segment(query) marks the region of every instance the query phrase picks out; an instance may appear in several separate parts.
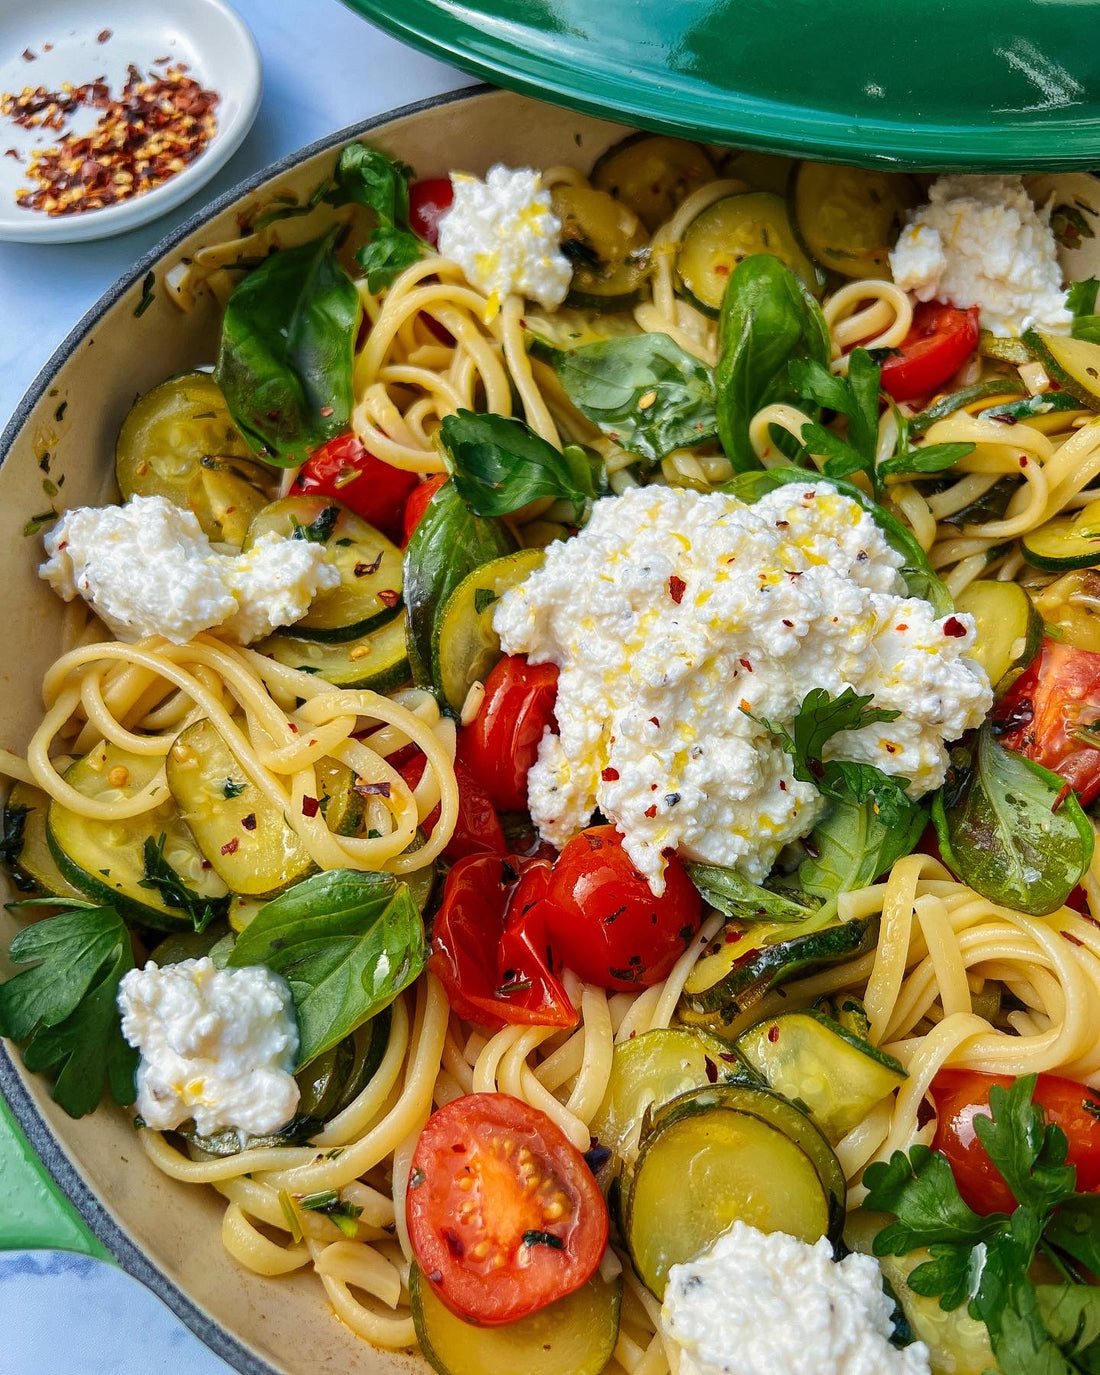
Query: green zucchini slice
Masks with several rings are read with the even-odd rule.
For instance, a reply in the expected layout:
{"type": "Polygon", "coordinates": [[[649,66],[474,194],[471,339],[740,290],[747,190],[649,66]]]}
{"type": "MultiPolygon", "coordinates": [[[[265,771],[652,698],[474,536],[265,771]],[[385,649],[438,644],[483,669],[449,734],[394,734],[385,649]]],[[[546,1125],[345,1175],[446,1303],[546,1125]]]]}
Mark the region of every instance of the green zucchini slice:
{"type": "Polygon", "coordinates": [[[270,500],[271,471],[258,462],[232,420],[220,389],[211,375],[197,371],[170,378],[139,398],[125,419],[116,444],[116,479],[124,501],[135,495],[165,497],[179,507],[193,511],[209,539],[241,546],[250,522],[270,500]]]}
{"type": "Polygon", "coordinates": [[[592,169],[590,180],[594,187],[609,194],[630,208],[651,233],[666,222],[689,195],[716,176],[715,169],[709,154],[700,144],[672,137],[641,132],[633,134],[613,146],[598,158],[592,169]]]}
{"type": "Polygon", "coordinates": [[[991,683],[996,686],[1011,669],[1029,663],[1039,649],[1042,637],[1042,618],[1027,593],[1019,584],[992,580],[978,580],[968,585],[956,598],[956,610],[974,616],[976,628],[976,640],[970,654],[986,671],[991,683]]]}
{"type": "Polygon", "coordinates": [[[749,1029],[737,1041],[737,1049],[773,1090],[805,1105],[815,1123],[832,1143],[838,1141],[860,1122],[872,1108],[902,1083],[907,1076],[900,1063],[851,1033],[834,1020],[817,1011],[795,1011],[770,1018],[749,1029]]]}
{"type": "Polygon", "coordinates": [[[1085,413],[1088,409],[1069,391],[1052,391],[1035,395],[1025,396],[1018,400],[1008,401],[978,412],[977,418],[1008,424],[1029,420],[1050,414],[1072,412],[1085,413]]]}
{"type": "MultiPolygon", "coordinates": [[[[172,932],[191,925],[185,911],[167,904],[156,889],[141,886],[145,875],[145,841],[165,838],[163,856],[187,886],[203,897],[225,897],[227,885],[209,864],[166,787],[164,801],[142,815],[112,822],[81,816],[54,799],[47,812],[47,838],[50,850],[63,877],[94,901],[115,906],[125,919],[153,928],[172,932]]],[[[76,790],[94,798],[134,796],[152,780],[163,763],[159,756],[132,754],[111,743],[101,744],[71,766],[63,777],[76,790]]]]}
{"type": "Polygon", "coordinates": [[[574,268],[567,304],[606,310],[627,309],[638,301],[650,269],[647,232],[640,219],[629,206],[601,190],[590,187],[561,184],[551,189],[551,207],[561,223],[561,249],[574,268]]]}
{"type": "Polygon", "coordinates": [[[576,1291],[519,1320],[498,1327],[469,1325],[450,1311],[423,1281],[415,1263],[410,1270],[409,1288],[415,1329],[422,1352],[434,1370],[443,1375],[560,1375],[599,1375],[610,1361],[617,1342],[623,1282],[621,1276],[607,1282],[598,1272],[576,1291]]]}
{"type": "Polygon", "coordinates": [[[1093,501],[1072,515],[1057,516],[1022,537],[1021,546],[1024,557],[1033,566],[1048,570],[1063,571],[1100,565],[1100,501],[1093,501]]]}
{"type": "Polygon", "coordinates": [[[263,534],[274,533],[286,538],[300,536],[325,545],[329,558],[342,575],[339,586],[316,597],[305,616],[285,631],[293,636],[337,644],[356,639],[399,615],[401,608],[402,576],[402,553],[387,537],[339,503],[323,497],[294,494],[269,505],[250,523],[244,546],[246,552],[263,534]]]}
{"type": "Polygon", "coordinates": [[[802,161],[794,177],[792,193],[794,219],[799,236],[814,259],[825,268],[850,278],[889,278],[888,253],[895,242],[908,210],[919,204],[920,194],[915,182],[906,174],[802,161]]]}
{"type": "Polygon", "coordinates": [[[1053,380],[1083,403],[1086,408],[1093,410],[1100,409],[1100,344],[1066,335],[1043,334],[1030,329],[1023,334],[1023,342],[1053,380]]]}
{"type": "Polygon", "coordinates": [[[701,212],[685,230],[676,262],[677,279],[682,292],[706,314],[717,319],[729,277],[743,259],[761,253],[773,255],[796,273],[814,294],[820,294],[824,284],[822,275],[800,246],[794,234],[785,199],[770,192],[756,191],[724,196],[701,212]]]}
{"type": "Polygon", "coordinates": [[[733,1084],[687,1092],[665,1104],[645,1131],[625,1206],[625,1239],[639,1277],[658,1298],[662,1298],[670,1266],[696,1258],[738,1219],[767,1232],[780,1230],[810,1243],[825,1235],[835,1238],[843,1225],[845,1186],[843,1173],[827,1141],[805,1113],[768,1089],[749,1085],[733,1084]]]}
{"type": "Polygon", "coordinates": [[[384,695],[407,683],[411,677],[406,644],[406,618],[403,612],[375,630],[354,640],[335,643],[304,639],[278,632],[253,647],[261,653],[289,667],[316,675],[335,686],[350,689],[368,689],[384,695]]]}
{"type": "Polygon", "coordinates": [[[46,824],[50,798],[44,791],[32,785],[16,781],[4,806],[2,823],[6,849],[6,859],[16,886],[20,891],[67,898],[86,899],[86,894],[71,884],[60,871],[48,845],[46,824]]]}
{"type": "Polygon", "coordinates": [[[721,173],[723,177],[743,179],[754,190],[767,191],[786,196],[793,170],[796,165],[795,160],[787,156],[765,153],[753,150],[730,151],[722,165],[721,173]]]}
{"type": "Polygon", "coordinates": [[[492,625],[493,614],[497,603],[504,592],[522,582],[543,563],[545,555],[543,549],[526,549],[491,561],[474,570],[451,593],[436,624],[433,654],[435,661],[433,676],[442,686],[447,703],[456,713],[461,711],[470,687],[477,681],[483,682],[500,656],[500,640],[492,625]]]}
{"type": "Polygon", "coordinates": [[[1018,366],[1032,361],[1032,355],[1024,342],[1019,338],[994,335],[991,331],[983,329],[979,332],[978,352],[980,356],[1018,366]]]}
{"type": "Polygon", "coordinates": [[[910,437],[922,436],[933,424],[978,401],[1024,394],[1025,389],[1020,379],[1007,376],[987,379],[938,398],[908,420],[910,437]]]}

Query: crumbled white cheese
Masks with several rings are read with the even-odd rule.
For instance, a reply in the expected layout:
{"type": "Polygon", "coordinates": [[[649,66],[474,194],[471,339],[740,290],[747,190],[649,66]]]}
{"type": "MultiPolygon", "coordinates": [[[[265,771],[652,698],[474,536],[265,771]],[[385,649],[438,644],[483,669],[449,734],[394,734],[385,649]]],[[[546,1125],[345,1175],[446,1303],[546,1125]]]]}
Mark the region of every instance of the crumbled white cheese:
{"type": "Polygon", "coordinates": [[[739,1220],[699,1260],[671,1267],[662,1310],[662,1327],[681,1346],[680,1375],[929,1375],[929,1349],[921,1342],[899,1350],[890,1344],[892,1303],[883,1291],[880,1268],[873,1258],[854,1253],[835,1263],[830,1242],[824,1237],[812,1246],[783,1233],[765,1234],[739,1220]]]}
{"type": "Polygon", "coordinates": [[[1038,211],[1017,176],[969,175],[942,176],[929,188],[929,203],[913,212],[889,257],[895,283],[922,301],[941,300],[961,308],[980,307],[980,325],[1000,336],[1017,336],[1032,327],[1055,332],[1069,332],[1072,318],[1066,304],[1062,273],[1056,254],[1056,243],[1049,224],[1049,209],[1038,211]]]}
{"type": "Polygon", "coordinates": [[[66,601],[80,594],[119,639],[130,642],[156,633],[175,643],[185,643],[202,631],[214,629],[241,643],[249,643],[301,618],[318,592],[334,588],[341,578],[321,544],[266,534],[246,553],[231,555],[215,552],[195,516],[160,496],[134,496],[125,505],[67,510],[44,538],[48,559],[38,571],[66,601]]]}
{"type": "Polygon", "coordinates": [[[502,597],[493,619],[505,651],[560,666],[555,714],[561,734],[545,734],[527,783],[531,814],[544,838],[560,846],[586,826],[597,807],[620,828],[626,852],[657,894],[663,890],[664,852],[739,869],[755,881],[765,877],[782,845],[810,831],[823,806],[815,787],[793,778],[792,763],[758,719],[789,724],[812,687],[874,695],[874,706],[901,711],[899,718],[833,737],[825,755],[866,762],[909,780],[914,797],[940,786],[947,768],[945,743],[980,723],[993,698],[985,672],[965,655],[975,640],[971,617],[937,618],[928,602],[900,595],[899,557],[861,506],[822,481],[781,487],[750,507],[731,495],[650,485],[596,502],[589,524],[573,539],[549,546],[543,567],[502,597]]]}
{"type": "Polygon", "coordinates": [[[573,271],[560,249],[561,223],[552,211],[549,192],[542,187],[541,174],[530,169],[510,169],[499,163],[490,169],[484,182],[467,174],[452,173],[453,206],[439,221],[439,252],[462,267],[469,282],[488,296],[493,311],[507,294],[517,293],[549,309],[564,301],[573,271]]]}
{"type": "Polygon", "coordinates": [[[209,957],[159,967],[150,960],[142,970],[130,970],[120,982],[118,999],[123,1037],[139,1051],[136,1110],[151,1128],[168,1131],[193,1117],[197,1131],[204,1135],[234,1127],[253,1136],[278,1130],[294,1116],[300,1092],[292,1073],[298,1046],[298,1033],[289,986],[276,974],[261,965],[218,970],[209,957]]]}

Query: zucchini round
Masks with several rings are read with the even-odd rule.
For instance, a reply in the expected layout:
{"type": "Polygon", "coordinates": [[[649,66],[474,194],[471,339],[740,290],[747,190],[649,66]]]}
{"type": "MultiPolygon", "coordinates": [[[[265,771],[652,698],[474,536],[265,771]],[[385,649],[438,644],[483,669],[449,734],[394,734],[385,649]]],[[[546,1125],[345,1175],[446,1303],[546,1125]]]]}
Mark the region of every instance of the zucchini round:
{"type": "Polygon", "coordinates": [[[525,549],[491,561],[474,570],[452,592],[436,622],[433,649],[434,679],[441,684],[447,703],[456,713],[461,711],[470,687],[477,681],[484,681],[500,656],[500,640],[492,625],[493,614],[497,603],[504,592],[522,582],[544,562],[543,549],[525,549]]]}
{"type": "Polygon", "coordinates": [[[982,329],[979,333],[978,352],[980,356],[1017,366],[1031,362],[1032,356],[1025,343],[1019,338],[994,335],[991,331],[982,329]]]}
{"type": "Polygon", "coordinates": [[[278,632],[254,646],[257,651],[289,667],[316,675],[335,686],[343,688],[368,689],[384,695],[407,683],[411,678],[406,639],[406,618],[403,612],[384,625],[354,640],[335,643],[304,639],[278,632]]]}
{"type": "Polygon", "coordinates": [[[623,1284],[621,1276],[607,1282],[598,1272],[576,1291],[519,1320],[500,1326],[474,1326],[455,1316],[421,1279],[415,1263],[410,1270],[409,1289],[415,1330],[422,1352],[434,1370],[443,1375],[559,1375],[599,1375],[610,1361],[618,1339],[620,1309],[623,1284]]]}
{"type": "Polygon", "coordinates": [[[1024,535],[1021,541],[1021,550],[1028,563],[1045,570],[1063,571],[1100,565],[1100,501],[1093,501],[1074,514],[1056,517],[1024,535]]]}
{"type": "Polygon", "coordinates": [[[244,546],[246,552],[263,534],[274,533],[288,539],[300,535],[324,544],[330,560],[342,575],[339,585],[315,598],[305,616],[284,632],[297,637],[337,644],[356,639],[399,615],[401,608],[402,578],[402,553],[387,537],[339,503],[325,497],[295,494],[268,505],[250,524],[244,546]]]}
{"type": "Polygon", "coordinates": [[[803,245],[822,267],[853,279],[889,278],[888,254],[904,222],[905,212],[919,204],[920,192],[912,179],[904,174],[804,161],[799,166],[793,180],[792,197],[794,221],[803,245]]]}
{"type": "Polygon", "coordinates": [[[668,220],[687,197],[715,176],[715,168],[706,150],[699,144],[668,136],[639,132],[631,135],[614,145],[598,158],[592,169],[590,180],[594,187],[607,193],[630,208],[651,233],[668,220]]]}
{"type": "Polygon", "coordinates": [[[737,265],[745,258],[761,253],[773,255],[796,273],[813,293],[820,294],[824,283],[820,273],[801,248],[793,232],[785,199],[770,192],[749,191],[723,197],[702,211],[685,229],[675,265],[681,291],[707,315],[717,318],[728,281],[737,265]]]}
{"type": "Polygon", "coordinates": [[[1025,389],[1019,378],[1000,377],[984,380],[938,398],[908,420],[910,437],[921,436],[936,422],[972,405],[978,401],[1022,395],[1025,389]]]}
{"type": "Polygon", "coordinates": [[[648,236],[645,227],[633,210],[604,191],[593,188],[562,183],[551,189],[551,207],[561,223],[561,250],[574,267],[568,303],[603,310],[627,309],[640,299],[642,288],[649,273],[648,236]]]}
{"type": "Polygon", "coordinates": [[[1011,669],[1029,663],[1039,649],[1042,637],[1042,619],[1027,593],[1019,584],[992,580],[978,580],[968,585],[956,598],[956,610],[974,616],[977,640],[969,653],[986,671],[991,683],[996,686],[1011,669]]]}
{"type": "Polygon", "coordinates": [[[1072,393],[1065,391],[1052,391],[1033,395],[1025,396],[1017,400],[1009,400],[978,412],[978,419],[999,421],[1008,424],[1034,420],[1051,414],[1074,413],[1083,414],[1088,410],[1072,393]]]}
{"type": "Polygon", "coordinates": [[[1024,332],[1023,341],[1034,358],[1038,360],[1052,379],[1091,410],[1100,409],[1100,344],[1066,335],[1052,335],[1031,330],[1024,332]]]}
{"type": "Polygon", "coordinates": [[[30,784],[15,782],[4,807],[2,824],[5,843],[5,857],[19,891],[33,891],[40,895],[85,899],[86,894],[68,882],[59,869],[48,845],[46,824],[50,798],[44,791],[30,784]]]}
{"type": "Polygon", "coordinates": [[[743,179],[752,189],[786,195],[796,160],[786,156],[765,153],[753,150],[730,151],[722,166],[722,177],[743,179]]]}
{"type": "Polygon", "coordinates": [[[1044,587],[1034,592],[1034,605],[1043,622],[1061,631],[1067,643],[1074,647],[1100,654],[1100,572],[1089,568],[1071,571],[1044,587]]]}

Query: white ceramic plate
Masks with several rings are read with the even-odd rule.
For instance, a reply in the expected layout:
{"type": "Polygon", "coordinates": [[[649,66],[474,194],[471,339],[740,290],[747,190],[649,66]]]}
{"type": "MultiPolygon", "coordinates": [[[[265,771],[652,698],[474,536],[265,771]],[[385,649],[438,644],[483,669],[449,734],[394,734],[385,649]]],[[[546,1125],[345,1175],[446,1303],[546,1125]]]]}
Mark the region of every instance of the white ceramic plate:
{"type": "MultiPolygon", "coordinates": [[[[222,0],[98,0],[94,7],[85,0],[2,0],[0,7],[0,92],[20,93],[26,86],[58,90],[66,82],[76,86],[102,76],[114,95],[122,89],[130,63],[146,75],[157,57],[186,63],[191,77],[218,93],[217,132],[201,155],[189,166],[154,189],[130,200],[94,211],[53,217],[17,205],[16,191],[26,184],[25,161],[33,146],[48,147],[55,136],[41,129],[25,130],[3,117],[0,123],[0,239],[28,242],[71,242],[110,236],[136,227],[173,209],[203,185],[223,166],[247,134],[258,109],[262,86],[260,56],[248,27],[222,0]],[[14,148],[19,159],[5,154],[14,148]]],[[[80,133],[95,123],[95,111],[80,111],[69,125],[80,133]]]]}

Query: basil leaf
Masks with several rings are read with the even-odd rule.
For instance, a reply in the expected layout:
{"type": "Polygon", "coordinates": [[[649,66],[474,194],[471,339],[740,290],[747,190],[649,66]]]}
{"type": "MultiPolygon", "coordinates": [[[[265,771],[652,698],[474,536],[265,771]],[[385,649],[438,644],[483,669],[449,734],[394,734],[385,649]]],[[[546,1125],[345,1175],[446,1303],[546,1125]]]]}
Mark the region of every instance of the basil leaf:
{"type": "Polygon", "coordinates": [[[469,509],[450,480],[434,493],[406,548],[403,569],[403,595],[408,617],[407,642],[413,677],[418,686],[433,687],[442,697],[442,684],[434,680],[433,667],[436,630],[449,596],[461,580],[481,565],[516,550],[516,542],[506,526],[495,519],[480,517],[469,509]]]}
{"type": "Polygon", "coordinates": [[[577,524],[583,523],[596,496],[607,489],[602,460],[579,445],[567,445],[561,452],[520,421],[499,416],[460,410],[457,415],[444,417],[441,428],[441,443],[451,461],[453,486],[468,508],[480,517],[506,516],[539,498],[567,499],[573,503],[577,524]]]}
{"type": "Polygon", "coordinates": [[[827,366],[830,358],[830,337],[818,304],[798,277],[772,255],[760,254],[743,259],[731,275],[722,303],[719,332],[720,356],[715,375],[718,431],[723,448],[738,472],[762,467],[749,441],[749,422],[762,407],[773,402],[798,400],[798,393],[789,376],[788,362],[806,357],[827,366]]]}
{"type": "Polygon", "coordinates": [[[358,290],[335,256],[334,246],[341,229],[337,226],[313,242],[273,253],[236,286],[224,313],[216,377],[234,421],[252,447],[271,463],[287,467],[301,464],[317,446],[347,429],[353,406],[353,357],[361,310],[358,290]]]}
{"type": "Polygon", "coordinates": [[[965,883],[990,900],[1032,915],[1046,915],[1061,906],[1090,864],[1094,841],[1092,826],[1072,792],[1064,795],[1064,780],[1038,764],[1000,746],[988,722],[971,741],[952,750],[948,778],[934,801],[932,814],[945,862],[965,883]]]}
{"type": "Polygon", "coordinates": [[[875,807],[871,800],[856,801],[854,797],[831,800],[829,809],[811,832],[808,845],[809,857],[802,861],[798,871],[798,883],[808,893],[828,903],[840,894],[867,886],[915,847],[927,823],[927,809],[906,798],[897,821],[891,824],[886,819],[889,813],[875,807]]]}
{"type": "Polygon", "coordinates": [[[743,921],[802,922],[815,913],[815,907],[799,902],[792,896],[788,896],[754,883],[733,869],[699,863],[690,863],[686,866],[689,877],[705,901],[728,917],[743,921]]]}
{"type": "Polygon", "coordinates": [[[532,352],[550,363],[571,402],[604,433],[623,448],[655,462],[677,448],[694,446],[711,440],[718,435],[714,380],[710,367],[687,352],[665,333],[651,333],[606,340],[563,351],[537,339],[532,352]]]}
{"type": "Polygon", "coordinates": [[[368,289],[373,293],[380,292],[389,286],[399,274],[419,260],[423,251],[421,243],[412,232],[393,225],[380,225],[371,234],[369,240],[356,254],[356,260],[366,275],[368,289]]]}
{"type": "Polygon", "coordinates": [[[409,186],[414,174],[412,167],[380,151],[357,142],[342,149],[334,174],[334,187],[325,198],[332,204],[341,205],[352,202],[373,211],[377,222],[355,258],[366,274],[368,289],[375,294],[389,286],[397,275],[421,257],[425,245],[409,226],[409,186]]]}
{"type": "MultiPolygon", "coordinates": [[[[1100,343],[1100,316],[1097,312],[1097,297],[1100,290],[1100,281],[1095,277],[1073,283],[1069,288],[1066,297],[1067,308],[1075,315],[1070,331],[1075,338],[1100,343]]],[[[1094,237],[1090,226],[1088,237],[1094,237]]]]}
{"type": "Polygon", "coordinates": [[[227,963],[233,967],[262,964],[287,978],[299,1021],[299,1070],[387,1006],[422,971],[426,958],[425,938],[419,910],[406,885],[387,874],[332,869],[305,880],[264,906],[239,937],[227,963]]]}

